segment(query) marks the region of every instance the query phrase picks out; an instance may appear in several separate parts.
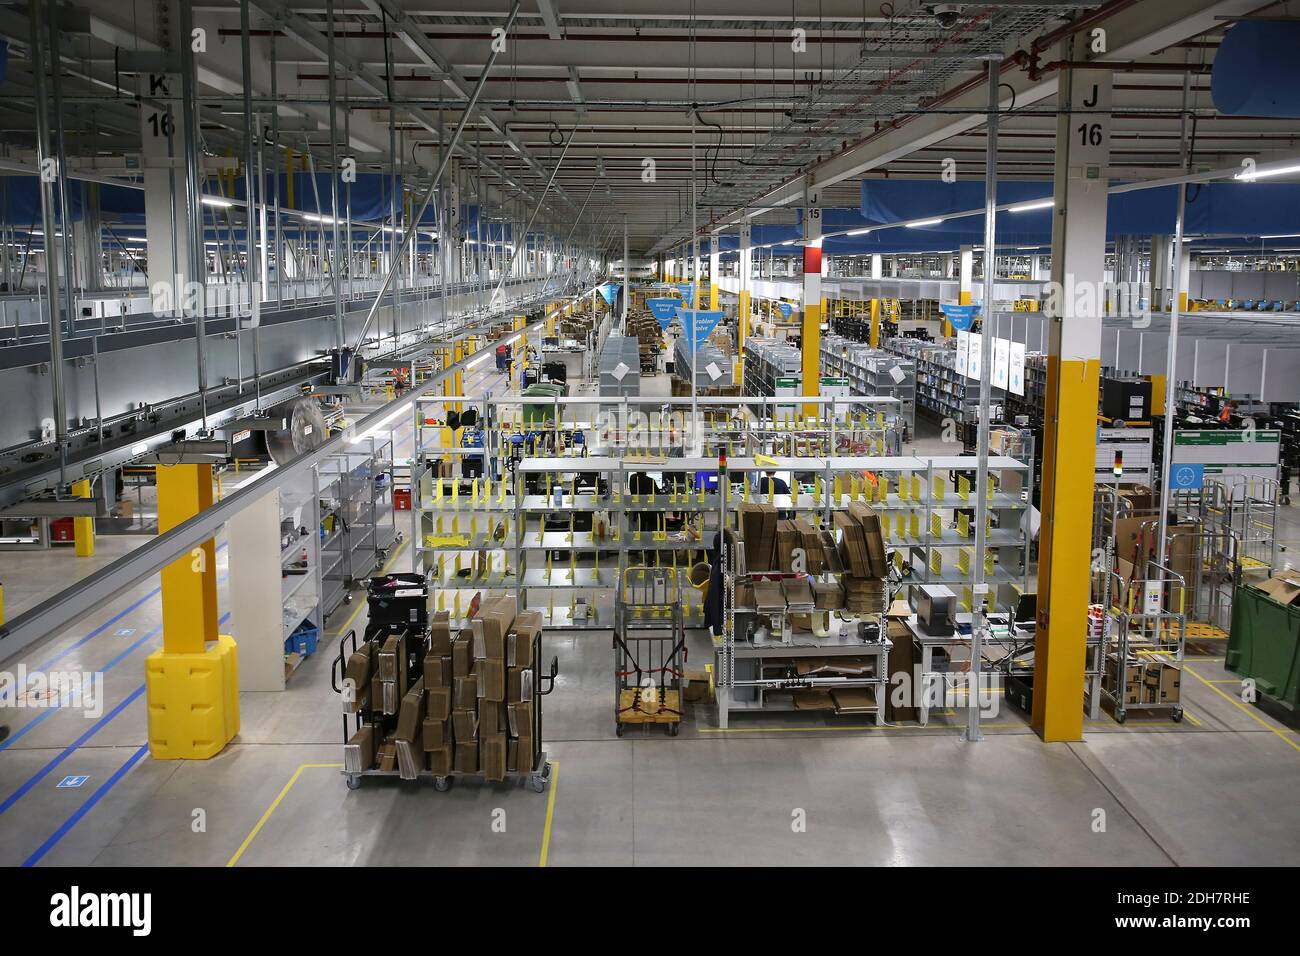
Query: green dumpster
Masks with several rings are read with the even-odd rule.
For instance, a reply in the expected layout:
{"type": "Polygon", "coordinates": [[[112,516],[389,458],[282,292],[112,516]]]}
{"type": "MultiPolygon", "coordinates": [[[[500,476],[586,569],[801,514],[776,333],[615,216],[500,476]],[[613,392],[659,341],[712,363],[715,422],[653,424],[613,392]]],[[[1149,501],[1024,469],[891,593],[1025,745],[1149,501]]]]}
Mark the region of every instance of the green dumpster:
{"type": "Polygon", "coordinates": [[[528,387],[521,394],[525,400],[523,412],[524,425],[532,427],[544,425],[554,421],[556,407],[553,400],[564,395],[564,386],[547,383],[540,383],[528,387]],[[529,403],[527,399],[535,399],[536,403],[529,403]]]}
{"type": "Polygon", "coordinates": [[[1255,681],[1257,700],[1261,708],[1293,727],[1300,723],[1300,601],[1283,603],[1256,587],[1241,585],[1236,590],[1233,603],[1231,630],[1225,655],[1225,668],[1230,672],[1255,681]]]}

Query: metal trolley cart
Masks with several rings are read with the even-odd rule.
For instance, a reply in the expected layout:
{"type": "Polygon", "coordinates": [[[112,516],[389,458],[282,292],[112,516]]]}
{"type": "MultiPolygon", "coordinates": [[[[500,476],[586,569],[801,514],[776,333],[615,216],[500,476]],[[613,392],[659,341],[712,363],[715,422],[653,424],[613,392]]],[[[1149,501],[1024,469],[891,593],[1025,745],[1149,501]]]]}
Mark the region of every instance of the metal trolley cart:
{"type": "MultiPolygon", "coordinates": [[[[551,765],[543,745],[541,698],[553,692],[558,671],[558,658],[553,657],[547,672],[541,671],[541,633],[534,639],[533,658],[533,679],[531,729],[533,739],[536,743],[536,756],[529,770],[506,771],[506,780],[527,777],[532,790],[539,793],[545,791],[551,779],[551,765]]],[[[400,770],[363,769],[358,771],[347,769],[345,764],[344,774],[348,789],[359,789],[362,777],[395,777],[405,779],[431,778],[437,791],[448,791],[454,778],[482,776],[478,773],[468,773],[452,770],[445,774],[438,774],[426,769],[420,769],[413,775],[403,776],[400,770]]],[[[364,707],[352,713],[347,706],[346,697],[343,718],[343,740],[345,745],[364,724],[373,724],[378,728],[384,727],[387,717],[364,707]]],[[[352,629],[340,639],[339,651],[331,667],[331,684],[336,693],[344,695],[342,678],[348,656],[359,648],[356,631],[352,629]]]]}
{"type": "Polygon", "coordinates": [[[1130,711],[1167,710],[1176,723],[1182,720],[1184,712],[1180,693],[1166,697],[1166,692],[1180,684],[1186,642],[1185,583],[1183,577],[1152,560],[1147,563],[1149,578],[1126,583],[1118,573],[1111,572],[1110,601],[1103,624],[1103,665],[1108,677],[1102,682],[1100,695],[1112,705],[1115,720],[1123,725],[1130,711]]]}
{"type": "Polygon", "coordinates": [[[631,568],[625,570],[615,607],[613,643],[615,654],[615,703],[616,735],[623,737],[627,725],[650,724],[665,725],[670,736],[679,734],[682,712],[682,681],[686,656],[686,632],[676,570],[667,568],[631,568]]]}

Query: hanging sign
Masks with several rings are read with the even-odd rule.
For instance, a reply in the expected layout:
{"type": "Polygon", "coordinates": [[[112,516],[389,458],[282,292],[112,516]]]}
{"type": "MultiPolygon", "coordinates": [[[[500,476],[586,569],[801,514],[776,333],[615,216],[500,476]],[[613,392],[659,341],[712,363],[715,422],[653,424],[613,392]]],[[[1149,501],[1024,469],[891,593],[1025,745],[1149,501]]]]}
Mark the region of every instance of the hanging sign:
{"type": "Polygon", "coordinates": [[[791,303],[783,302],[778,302],[776,305],[784,320],[789,320],[793,311],[793,306],[791,303]]]}
{"type": "Polygon", "coordinates": [[[673,298],[648,298],[645,303],[655,318],[663,329],[667,329],[681,304],[680,300],[673,298]]]}
{"type": "Polygon", "coordinates": [[[1011,393],[1024,396],[1025,344],[1012,341],[1009,347],[1008,389],[1011,393]]]}
{"type": "Polygon", "coordinates": [[[980,303],[975,303],[962,305],[947,303],[940,303],[940,309],[944,316],[952,325],[958,331],[971,329],[975,319],[980,315],[980,303]]]}
{"type": "Polygon", "coordinates": [[[678,314],[681,321],[684,334],[688,337],[688,341],[692,339],[697,345],[705,341],[724,315],[722,311],[713,311],[691,310],[679,307],[678,314]]]}

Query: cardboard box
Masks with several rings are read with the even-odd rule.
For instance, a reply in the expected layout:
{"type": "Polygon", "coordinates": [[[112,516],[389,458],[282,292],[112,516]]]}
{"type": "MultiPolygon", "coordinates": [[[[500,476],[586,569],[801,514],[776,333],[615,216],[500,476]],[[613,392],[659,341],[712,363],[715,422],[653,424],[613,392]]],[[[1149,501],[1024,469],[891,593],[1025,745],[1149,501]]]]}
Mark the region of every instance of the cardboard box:
{"type": "Polygon", "coordinates": [[[505,704],[483,700],[479,703],[478,713],[479,717],[478,730],[480,738],[506,732],[507,720],[504,711],[505,704]]]}
{"type": "Polygon", "coordinates": [[[421,740],[417,739],[413,741],[399,739],[395,741],[399,776],[402,780],[414,780],[418,778],[419,771],[423,769],[426,763],[425,752],[421,740]]]}
{"type": "Polygon", "coordinates": [[[845,596],[841,585],[837,582],[813,582],[815,608],[822,610],[843,609],[845,596]]]}
{"type": "Polygon", "coordinates": [[[862,536],[865,543],[869,562],[869,572],[866,576],[884,578],[888,573],[887,554],[879,515],[874,509],[862,502],[851,502],[848,508],[848,514],[862,527],[862,536]]]}
{"type": "Polygon", "coordinates": [[[891,642],[888,658],[888,674],[890,682],[886,695],[886,719],[891,722],[913,721],[917,718],[915,698],[905,699],[903,703],[896,705],[895,690],[904,679],[898,675],[906,675],[906,683],[900,684],[917,691],[914,668],[919,661],[911,630],[904,619],[892,618],[886,620],[886,635],[891,642]]]}
{"type": "Polygon", "coordinates": [[[515,745],[516,754],[515,759],[515,769],[519,772],[527,773],[535,768],[538,754],[535,738],[529,735],[521,735],[516,738],[510,738],[510,743],[515,745]]]}
{"type": "MultiPolygon", "coordinates": [[[[434,613],[431,618],[429,626],[430,646],[430,653],[439,656],[451,655],[452,638],[450,620],[450,611],[442,610],[434,613]]],[[[429,596],[433,598],[433,591],[429,596]]]]}
{"type": "Polygon", "coordinates": [[[452,712],[451,723],[455,741],[459,743],[471,743],[477,739],[479,718],[478,711],[473,709],[467,710],[457,709],[452,712]]]}
{"type": "Polygon", "coordinates": [[[810,574],[822,574],[826,571],[821,534],[810,522],[804,519],[798,519],[795,523],[799,534],[800,542],[799,546],[803,548],[806,558],[806,571],[810,574]]]}
{"type": "Polygon", "coordinates": [[[474,644],[473,648],[475,660],[487,660],[504,662],[506,655],[506,638],[517,616],[517,599],[512,596],[496,598],[482,605],[471,623],[474,644]]]}
{"type": "Polygon", "coordinates": [[[476,741],[462,742],[458,736],[458,742],[454,749],[454,762],[455,770],[460,773],[475,774],[479,772],[479,748],[476,741]]]}
{"type": "Polygon", "coordinates": [[[783,573],[790,573],[794,572],[793,561],[793,553],[796,547],[800,546],[802,540],[800,532],[794,520],[788,519],[782,519],[777,521],[775,555],[777,566],[783,573]]]}
{"type": "MultiPolygon", "coordinates": [[[[397,681],[380,680],[380,694],[378,700],[378,709],[385,715],[397,714],[400,702],[400,696],[397,681]]],[[[372,709],[377,705],[372,703],[372,709]]]]}
{"type": "Polygon", "coordinates": [[[490,736],[484,736],[480,738],[480,757],[479,762],[480,768],[488,782],[499,782],[505,779],[507,759],[507,743],[505,734],[498,734],[490,736]]]}
{"type": "Polygon", "coordinates": [[[745,545],[747,568],[750,572],[774,571],[773,557],[776,540],[777,510],[773,505],[751,502],[739,504],[738,511],[741,532],[745,545]]]}
{"type": "Polygon", "coordinates": [[[847,572],[859,578],[869,577],[871,573],[871,565],[861,525],[847,512],[837,511],[833,513],[833,525],[841,534],[838,550],[839,555],[847,572]]]}
{"type": "Polygon", "coordinates": [[[506,700],[509,704],[532,699],[534,694],[534,668],[509,668],[506,677],[506,700]]]}
{"type": "Polygon", "coordinates": [[[359,650],[350,655],[344,673],[344,685],[352,688],[350,701],[345,698],[345,709],[350,712],[355,712],[363,706],[369,698],[370,686],[372,675],[372,644],[366,641],[359,650]]]}
{"type": "Polygon", "coordinates": [[[426,688],[426,717],[443,722],[450,717],[453,689],[446,687],[426,688]]]}
{"type": "Polygon", "coordinates": [[[435,653],[432,649],[425,656],[423,666],[423,680],[426,688],[451,686],[453,679],[453,669],[452,658],[450,654],[443,655],[435,653]]]}
{"type": "Polygon", "coordinates": [[[502,702],[506,700],[506,666],[503,658],[485,660],[477,662],[476,667],[478,678],[478,693],[480,698],[485,701],[502,702]]]}
{"type": "Polygon", "coordinates": [[[702,670],[685,670],[684,677],[683,700],[690,702],[705,702],[709,700],[710,694],[710,683],[709,672],[702,670]]]}
{"type": "Polygon", "coordinates": [[[382,680],[400,681],[405,687],[406,651],[406,634],[390,634],[384,641],[378,655],[378,667],[379,675],[382,680]]]}
{"type": "Polygon", "coordinates": [[[1286,569],[1278,572],[1274,575],[1256,586],[1258,590],[1277,603],[1284,606],[1288,606],[1300,600],[1300,571],[1286,569]]]}
{"type": "Polygon", "coordinates": [[[507,738],[507,770],[510,772],[519,772],[518,758],[519,750],[519,739],[514,737],[507,738]]]}
{"type": "Polygon", "coordinates": [[[432,751],[441,749],[448,745],[452,738],[448,722],[431,718],[426,716],[422,724],[422,738],[425,751],[432,751]]]}
{"type": "Polygon", "coordinates": [[[533,702],[528,700],[509,704],[507,710],[507,727],[502,730],[508,729],[508,733],[514,737],[531,735],[533,725],[533,702]]]}
{"type": "Polygon", "coordinates": [[[396,769],[397,764],[396,745],[396,741],[388,739],[381,744],[378,751],[378,768],[383,771],[390,772],[396,769]]]}
{"type": "Polygon", "coordinates": [[[445,776],[454,770],[454,754],[456,749],[452,746],[448,745],[428,753],[428,769],[433,773],[439,776],[445,776]]]}
{"type": "Polygon", "coordinates": [[[459,710],[471,710],[476,709],[478,700],[478,675],[472,674],[465,677],[454,678],[453,687],[453,708],[459,710]]]}
{"type": "Polygon", "coordinates": [[[533,665],[535,639],[542,634],[544,619],[541,610],[531,610],[520,613],[516,618],[512,634],[508,637],[506,663],[512,667],[527,667],[533,665]]]}
{"type": "Polygon", "coordinates": [[[460,678],[467,677],[471,673],[473,664],[472,647],[472,634],[467,630],[462,630],[453,643],[452,650],[453,678],[460,678]]]}
{"type": "Polygon", "coordinates": [[[425,694],[424,683],[421,678],[402,698],[398,715],[397,727],[394,736],[400,740],[410,741],[415,739],[419,731],[420,724],[425,716],[425,694]]]}
{"type": "Polygon", "coordinates": [[[356,731],[345,745],[344,752],[344,769],[349,772],[358,772],[370,769],[374,766],[376,758],[376,748],[375,729],[373,725],[365,724],[356,731]]]}

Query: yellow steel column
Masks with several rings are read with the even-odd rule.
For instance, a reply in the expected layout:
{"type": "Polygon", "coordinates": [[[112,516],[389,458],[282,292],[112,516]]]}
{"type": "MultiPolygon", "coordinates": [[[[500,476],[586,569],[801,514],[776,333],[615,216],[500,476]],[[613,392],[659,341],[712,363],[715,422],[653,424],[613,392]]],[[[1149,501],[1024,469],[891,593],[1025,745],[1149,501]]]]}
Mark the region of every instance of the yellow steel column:
{"type": "Polygon", "coordinates": [[[876,298],[871,298],[869,305],[870,328],[869,339],[869,343],[872,348],[880,348],[881,315],[880,300],[876,298]]]}
{"type": "Polygon", "coordinates": [[[709,265],[710,270],[709,281],[709,309],[716,312],[719,308],[719,285],[720,259],[719,238],[715,236],[710,240],[709,265]]]}
{"type": "Polygon", "coordinates": [[[1108,182],[1103,172],[1108,161],[1111,75],[1103,71],[1066,70],[1061,73],[1058,103],[1069,103],[1069,110],[1058,115],[1052,248],[1052,281],[1047,302],[1049,333],[1042,484],[1042,501],[1032,726],[1045,742],[1082,739],[1087,619],[1090,594],[1096,422],[1100,366],[1108,182]],[[1060,295],[1060,289],[1076,290],[1090,286],[1099,293],[1092,296],[1060,295]]]}
{"type": "MultiPolygon", "coordinates": [[[[803,285],[801,321],[801,368],[803,395],[807,396],[819,396],[820,374],[820,329],[823,305],[821,293],[822,233],[821,210],[809,201],[804,208],[803,285]]],[[[804,415],[816,415],[819,406],[809,403],[804,406],[804,415]]]]}
{"type": "MultiPolygon", "coordinates": [[[[73,517],[75,554],[79,557],[90,557],[94,555],[95,549],[95,530],[93,517],[73,517]]],[[[93,497],[90,479],[84,479],[73,483],[72,492],[75,497],[83,499],[89,499],[93,497]]]]}
{"type": "MultiPolygon", "coordinates": [[[[236,645],[231,637],[218,634],[215,541],[208,539],[161,570],[163,646],[146,659],[146,693],[148,704],[148,735],[151,754],[158,759],[204,759],[216,755],[239,730],[239,712],[236,645]]],[[[157,465],[156,474],[160,534],[164,534],[213,504],[213,472],[211,464],[157,465]]]]}
{"type": "MultiPolygon", "coordinates": [[[[443,378],[442,387],[442,393],[445,399],[456,394],[454,375],[443,378]]],[[[440,430],[441,448],[453,448],[453,435],[450,428],[444,427],[440,430]]],[[[442,366],[444,372],[452,366],[452,349],[441,348],[442,366]]],[[[444,417],[447,410],[452,410],[452,405],[444,402],[444,417]]]]}

